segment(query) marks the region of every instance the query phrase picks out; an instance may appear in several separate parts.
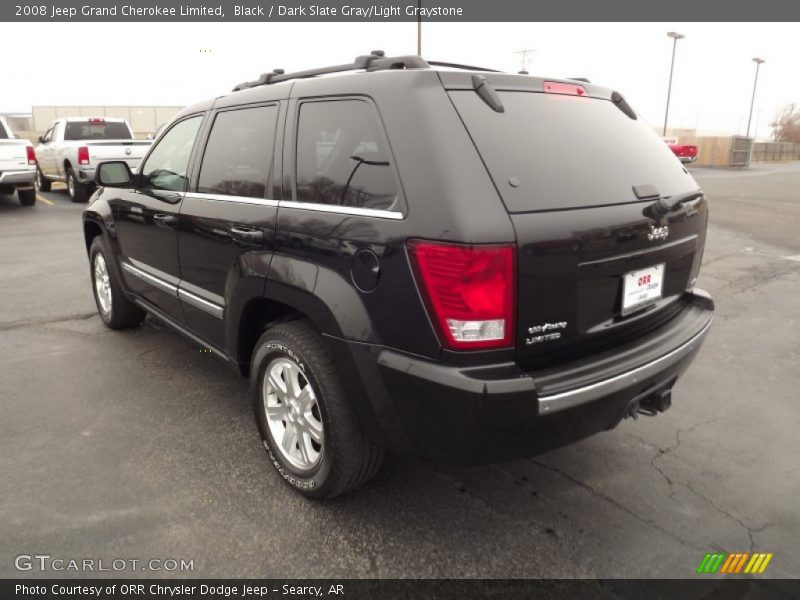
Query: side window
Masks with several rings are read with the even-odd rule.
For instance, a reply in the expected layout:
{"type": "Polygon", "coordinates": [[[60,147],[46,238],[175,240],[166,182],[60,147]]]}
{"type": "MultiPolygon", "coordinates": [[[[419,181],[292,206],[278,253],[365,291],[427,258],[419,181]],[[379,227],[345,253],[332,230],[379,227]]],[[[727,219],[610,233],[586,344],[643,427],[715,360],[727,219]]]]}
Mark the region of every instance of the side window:
{"type": "Polygon", "coordinates": [[[199,175],[198,192],[261,198],[265,196],[266,188],[272,164],[278,109],[276,105],[265,106],[225,111],[217,114],[208,139],[199,175]]]}
{"type": "Polygon", "coordinates": [[[296,176],[297,200],[309,202],[376,209],[388,209],[396,201],[397,189],[395,177],[383,131],[374,108],[366,100],[345,100],[305,102],[300,105],[298,122],[296,156],[296,176]]]}
{"type": "Polygon", "coordinates": [[[44,135],[43,137],[44,143],[49,143],[52,141],[54,129],[55,129],[55,125],[51,125],[51,126],[44,135]]]}
{"type": "Polygon", "coordinates": [[[202,116],[195,116],[179,122],[160,138],[141,168],[143,187],[156,190],[185,191],[188,182],[187,173],[190,154],[202,120],[202,116]]]}

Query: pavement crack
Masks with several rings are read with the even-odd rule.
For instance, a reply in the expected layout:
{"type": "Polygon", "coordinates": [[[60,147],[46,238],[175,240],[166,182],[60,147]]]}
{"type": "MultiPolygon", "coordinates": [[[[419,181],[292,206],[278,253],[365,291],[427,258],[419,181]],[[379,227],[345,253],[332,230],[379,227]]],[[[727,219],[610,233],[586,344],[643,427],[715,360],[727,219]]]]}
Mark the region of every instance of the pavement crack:
{"type": "Polygon", "coordinates": [[[671,539],[688,548],[693,548],[692,544],[680,538],[670,531],[662,527],[652,520],[644,517],[633,511],[612,497],[605,494],[596,489],[587,483],[576,478],[564,471],[531,458],[530,462],[544,469],[558,474],[587,491],[594,496],[607,502],[632,517],[636,520],[657,530],[671,539]]]}
{"type": "Polygon", "coordinates": [[[48,319],[14,321],[0,324],[0,331],[7,331],[29,327],[34,327],[72,321],[83,320],[87,320],[97,315],[96,311],[89,313],[82,313],[48,319]]]}
{"type": "Polygon", "coordinates": [[[652,458],[650,462],[651,467],[659,473],[669,486],[669,498],[674,501],[680,503],[675,497],[674,489],[675,481],[665,472],[663,468],[656,464],[658,460],[675,451],[679,448],[682,442],[681,435],[693,432],[698,428],[718,421],[721,417],[714,418],[699,422],[686,429],[676,428],[675,435],[673,443],[669,446],[665,448],[657,448],[657,452],[652,458]]]}
{"type": "Polygon", "coordinates": [[[650,461],[651,466],[664,478],[670,489],[669,496],[673,501],[677,501],[674,491],[674,486],[679,485],[685,488],[695,495],[703,500],[714,510],[735,522],[746,531],[750,543],[749,552],[753,552],[755,547],[754,534],[760,532],[773,524],[769,523],[757,528],[750,527],[742,520],[720,506],[715,502],[703,494],[699,492],[689,483],[681,481],[676,481],[669,477],[664,470],[656,462],[665,456],[677,450],[682,442],[681,436],[693,432],[698,428],[719,421],[721,417],[711,419],[699,422],[687,429],[676,429],[674,442],[666,448],[658,448],[656,453],[650,461]]]}

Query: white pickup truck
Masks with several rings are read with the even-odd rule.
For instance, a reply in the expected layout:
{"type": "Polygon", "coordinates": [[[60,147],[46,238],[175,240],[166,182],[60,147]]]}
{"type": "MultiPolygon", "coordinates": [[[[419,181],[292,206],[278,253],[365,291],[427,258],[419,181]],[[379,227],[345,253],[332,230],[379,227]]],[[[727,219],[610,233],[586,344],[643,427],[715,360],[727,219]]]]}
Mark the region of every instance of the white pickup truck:
{"type": "Polygon", "coordinates": [[[126,161],[132,171],[136,170],[152,143],[150,140],[134,140],[130,126],[124,119],[114,118],[67,117],[55,120],[40,138],[36,150],[38,159],[37,184],[42,191],[49,191],[52,181],[65,181],[70,199],[74,202],[85,202],[95,188],[94,179],[96,166],[104,161],[126,161]]]}
{"type": "Polygon", "coordinates": [[[17,192],[20,203],[24,206],[30,206],[35,203],[36,193],[34,186],[34,181],[36,170],[36,157],[33,146],[28,140],[16,138],[5,120],[0,116],[0,194],[11,194],[17,192]]]}

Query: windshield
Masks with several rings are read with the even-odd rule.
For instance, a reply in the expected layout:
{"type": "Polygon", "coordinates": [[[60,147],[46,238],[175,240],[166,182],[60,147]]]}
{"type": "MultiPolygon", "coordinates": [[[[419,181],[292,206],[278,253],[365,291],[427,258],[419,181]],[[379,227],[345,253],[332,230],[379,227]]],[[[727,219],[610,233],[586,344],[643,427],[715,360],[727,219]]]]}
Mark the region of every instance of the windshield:
{"type": "Polygon", "coordinates": [[[67,122],[64,137],[67,141],[90,140],[105,140],[132,139],[131,133],[126,123],[122,122],[99,122],[81,121],[79,122],[67,122]]]}
{"type": "Polygon", "coordinates": [[[617,204],[637,201],[631,186],[652,185],[663,196],[696,189],[697,185],[668,147],[645,122],[629,118],[609,100],[542,93],[499,91],[505,112],[494,112],[474,91],[451,91],[450,95],[510,212],[522,212],[617,204]]]}

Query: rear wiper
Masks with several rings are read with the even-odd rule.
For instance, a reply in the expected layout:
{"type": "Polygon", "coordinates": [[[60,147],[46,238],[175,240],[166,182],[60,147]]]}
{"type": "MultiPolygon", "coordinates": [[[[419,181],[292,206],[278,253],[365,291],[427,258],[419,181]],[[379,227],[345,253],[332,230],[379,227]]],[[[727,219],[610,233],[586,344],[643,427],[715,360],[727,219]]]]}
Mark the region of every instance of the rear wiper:
{"type": "Polygon", "coordinates": [[[703,196],[703,190],[696,190],[694,191],[681,193],[665,198],[659,198],[653,203],[649,205],[644,209],[643,213],[647,216],[656,220],[676,210],[685,204],[703,196]]]}
{"type": "Polygon", "coordinates": [[[484,75],[472,75],[472,82],[473,88],[479,97],[491,108],[496,112],[500,113],[504,113],[504,107],[499,96],[494,88],[484,75]]]}

